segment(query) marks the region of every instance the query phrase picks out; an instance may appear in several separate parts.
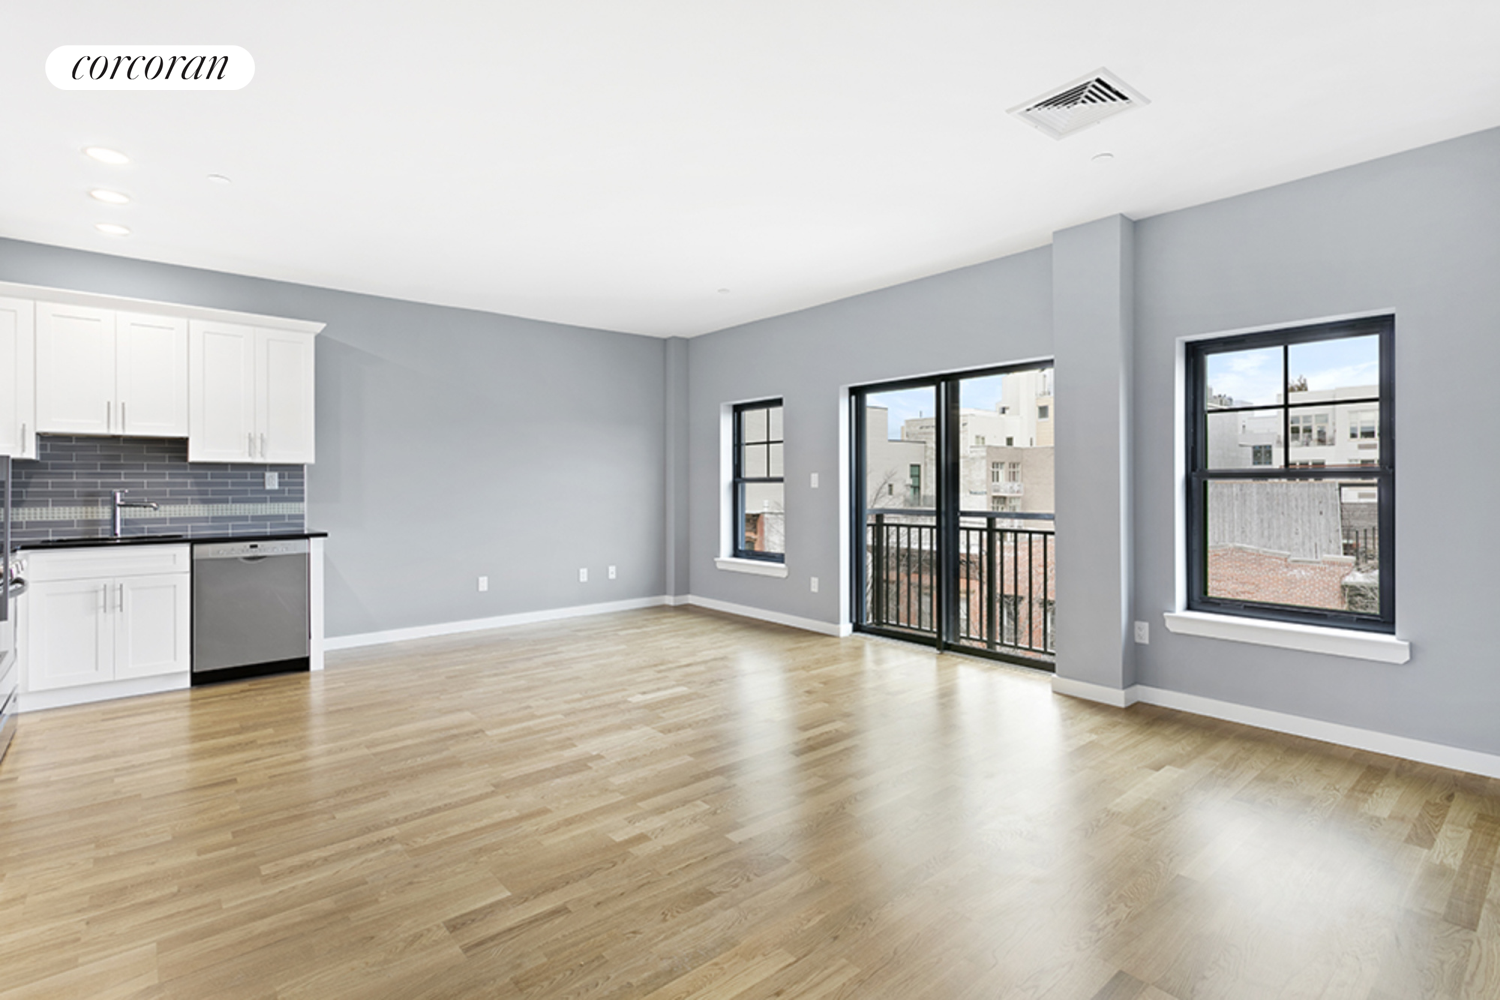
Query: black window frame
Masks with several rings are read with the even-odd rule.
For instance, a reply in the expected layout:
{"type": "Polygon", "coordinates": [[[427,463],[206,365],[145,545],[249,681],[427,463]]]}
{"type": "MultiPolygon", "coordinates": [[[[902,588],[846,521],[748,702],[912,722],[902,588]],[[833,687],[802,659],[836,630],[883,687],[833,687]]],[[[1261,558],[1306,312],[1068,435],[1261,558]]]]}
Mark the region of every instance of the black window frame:
{"type": "Polygon", "coordinates": [[[1187,610],[1385,633],[1395,633],[1395,465],[1394,316],[1388,314],[1191,341],[1185,343],[1186,409],[1186,508],[1187,610]],[[1237,480],[1331,480],[1373,480],[1377,487],[1380,613],[1372,614],[1207,596],[1207,495],[1209,482],[1237,480]],[[1289,384],[1293,376],[1287,363],[1289,348],[1302,343],[1377,335],[1380,368],[1378,398],[1338,400],[1340,407],[1369,401],[1378,404],[1379,462],[1374,466],[1293,465],[1289,415],[1307,405],[1291,402],[1289,384]],[[1216,470],[1208,468],[1206,359],[1213,354],[1282,346],[1283,352],[1281,403],[1248,405],[1244,409],[1280,409],[1282,421],[1282,465],[1216,470]]]}
{"type": "MultiPolygon", "coordinates": [[[[745,485],[779,483],[783,488],[783,517],[785,517],[785,408],[783,399],[778,397],[735,404],[732,407],[732,518],[732,557],[784,564],[786,554],[752,550],[744,548],[745,485]],[[783,476],[748,477],[744,474],[743,463],[744,448],[742,416],[746,411],[767,409],[767,440],[753,443],[767,445],[767,473],[770,471],[769,444],[782,444],[783,476]],[[769,411],[773,408],[781,408],[783,417],[782,438],[770,438],[769,411]]],[[[783,523],[783,541],[785,527],[783,523]]]]}

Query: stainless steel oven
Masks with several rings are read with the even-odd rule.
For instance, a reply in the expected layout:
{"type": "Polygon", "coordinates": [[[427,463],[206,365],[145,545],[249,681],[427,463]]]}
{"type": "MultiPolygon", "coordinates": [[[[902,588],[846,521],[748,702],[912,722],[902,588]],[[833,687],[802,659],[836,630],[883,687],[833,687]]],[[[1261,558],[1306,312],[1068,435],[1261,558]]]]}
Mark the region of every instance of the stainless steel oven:
{"type": "Polygon", "coordinates": [[[0,454],[0,546],[0,617],[0,759],[8,749],[15,732],[18,705],[19,669],[16,653],[16,615],[14,601],[25,590],[25,582],[15,574],[11,537],[11,457],[0,454]]]}

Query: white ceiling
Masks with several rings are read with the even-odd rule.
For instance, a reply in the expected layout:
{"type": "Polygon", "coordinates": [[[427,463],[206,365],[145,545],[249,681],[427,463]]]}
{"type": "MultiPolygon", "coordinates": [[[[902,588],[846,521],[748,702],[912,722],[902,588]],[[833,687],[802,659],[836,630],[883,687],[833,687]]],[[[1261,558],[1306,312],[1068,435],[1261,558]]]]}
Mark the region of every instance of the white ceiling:
{"type": "Polygon", "coordinates": [[[1495,0],[1074,0],[1068,3],[1004,0],[428,0],[424,2],[7,0],[0,49],[0,236],[654,336],[695,335],[1045,244],[1054,230],[1116,212],[1140,219],[1500,124],[1500,3],[1495,0]],[[255,56],[255,80],[238,92],[64,92],[42,73],[47,53],[60,44],[240,44],[255,56]],[[1058,142],[1006,115],[1006,109],[1103,66],[1111,69],[1153,102],[1058,142]],[[134,161],[108,168],[80,155],[87,144],[114,146],[134,161]],[[130,193],[131,205],[109,208],[86,195],[101,184],[130,193]],[[123,221],[133,235],[108,238],[92,228],[97,221],[123,221]]]}

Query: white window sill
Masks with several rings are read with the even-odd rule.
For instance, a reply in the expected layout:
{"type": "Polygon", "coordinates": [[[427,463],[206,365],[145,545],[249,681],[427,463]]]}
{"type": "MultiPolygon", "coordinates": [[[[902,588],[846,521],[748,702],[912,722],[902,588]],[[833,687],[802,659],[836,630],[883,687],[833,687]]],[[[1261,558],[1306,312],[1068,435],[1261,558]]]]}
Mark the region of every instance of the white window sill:
{"type": "Polygon", "coordinates": [[[784,563],[726,557],[716,557],[715,562],[718,569],[735,572],[772,577],[783,578],[788,577],[788,571],[784,563]]]}
{"type": "Polygon", "coordinates": [[[1202,612],[1165,612],[1165,626],[1173,633],[1198,636],[1390,663],[1406,663],[1410,658],[1410,643],[1390,635],[1202,612]]]}

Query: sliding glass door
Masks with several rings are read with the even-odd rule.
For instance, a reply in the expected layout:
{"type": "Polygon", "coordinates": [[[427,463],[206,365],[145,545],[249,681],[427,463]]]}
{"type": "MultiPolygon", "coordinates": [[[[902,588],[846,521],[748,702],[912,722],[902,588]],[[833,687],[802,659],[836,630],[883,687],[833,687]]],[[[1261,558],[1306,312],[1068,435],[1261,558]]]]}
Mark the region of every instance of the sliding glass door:
{"type": "Polygon", "coordinates": [[[1051,667],[1055,634],[1053,607],[1055,564],[1052,493],[1052,367],[1045,365],[968,372],[858,388],[853,392],[855,541],[856,627],[861,630],[1051,667]]]}

